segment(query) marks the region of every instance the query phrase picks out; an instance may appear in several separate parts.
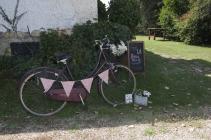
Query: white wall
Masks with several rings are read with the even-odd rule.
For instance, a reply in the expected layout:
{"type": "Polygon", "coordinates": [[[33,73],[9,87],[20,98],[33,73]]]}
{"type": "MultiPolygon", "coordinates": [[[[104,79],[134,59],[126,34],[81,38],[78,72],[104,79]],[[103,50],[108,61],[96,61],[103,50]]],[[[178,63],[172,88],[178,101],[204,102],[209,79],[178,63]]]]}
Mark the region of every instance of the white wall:
{"type": "MultiPolygon", "coordinates": [[[[19,13],[21,13],[27,11],[26,15],[22,18],[18,25],[18,31],[27,31],[27,24],[32,32],[32,30],[35,30],[42,28],[40,27],[49,28],[71,28],[74,24],[79,23],[84,23],[88,20],[92,20],[97,17],[97,0],[20,0],[19,13]]],[[[16,5],[16,0],[0,0],[0,4],[6,11],[10,17],[13,17],[15,5],[16,5]]],[[[5,23],[1,17],[0,18],[0,23],[5,23]]],[[[0,31],[5,31],[5,29],[1,27],[0,26],[0,31]]]]}

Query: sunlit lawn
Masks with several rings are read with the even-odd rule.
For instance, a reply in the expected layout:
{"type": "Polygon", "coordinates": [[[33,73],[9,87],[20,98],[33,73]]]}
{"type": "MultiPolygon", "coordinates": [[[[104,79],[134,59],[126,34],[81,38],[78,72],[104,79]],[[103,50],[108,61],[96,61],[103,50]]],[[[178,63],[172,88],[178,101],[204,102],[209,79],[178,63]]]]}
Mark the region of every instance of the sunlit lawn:
{"type": "Polygon", "coordinates": [[[145,41],[146,53],[146,72],[145,77],[141,76],[138,76],[139,87],[151,91],[153,95],[152,98],[153,105],[158,106],[165,106],[167,107],[171,105],[173,106],[178,105],[178,108],[180,105],[187,106],[196,106],[200,105],[211,104],[210,100],[211,98],[211,76],[210,78],[211,70],[211,47],[207,48],[198,46],[193,46],[187,45],[181,42],[163,41],[159,37],[157,41],[151,40],[149,42],[148,37],[141,36],[137,36],[137,40],[145,41]]]}

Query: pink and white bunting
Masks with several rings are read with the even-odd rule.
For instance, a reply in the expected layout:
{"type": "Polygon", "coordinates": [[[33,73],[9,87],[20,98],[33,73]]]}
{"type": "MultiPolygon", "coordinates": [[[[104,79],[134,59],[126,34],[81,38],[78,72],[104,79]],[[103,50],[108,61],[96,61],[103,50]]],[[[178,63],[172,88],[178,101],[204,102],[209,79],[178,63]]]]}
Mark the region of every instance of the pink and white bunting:
{"type": "Polygon", "coordinates": [[[52,80],[44,78],[40,78],[41,81],[45,91],[43,92],[45,93],[49,91],[55,81],[56,80],[52,80]]]}
{"type": "MultiPolygon", "coordinates": [[[[64,89],[67,96],[68,97],[70,97],[70,95],[74,85],[77,81],[61,81],[61,83],[64,89]]],[[[48,79],[44,78],[40,78],[41,81],[43,85],[45,91],[44,92],[44,93],[48,92],[51,88],[55,81],[55,80],[48,79]]],[[[92,85],[94,78],[93,76],[92,78],[88,78],[88,79],[81,80],[81,82],[86,90],[90,93],[92,85]]],[[[101,79],[107,84],[108,84],[109,78],[109,70],[107,70],[103,72],[98,75],[100,78],[101,79]]]]}
{"type": "Polygon", "coordinates": [[[106,84],[108,84],[109,76],[109,70],[107,70],[98,75],[106,84]]]}
{"type": "Polygon", "coordinates": [[[91,78],[87,79],[81,80],[81,82],[84,86],[86,90],[90,93],[91,89],[91,88],[93,81],[94,78],[91,78]]]}
{"type": "Polygon", "coordinates": [[[61,83],[64,89],[67,96],[68,97],[69,97],[73,87],[75,83],[75,81],[62,81],[61,83]]]}

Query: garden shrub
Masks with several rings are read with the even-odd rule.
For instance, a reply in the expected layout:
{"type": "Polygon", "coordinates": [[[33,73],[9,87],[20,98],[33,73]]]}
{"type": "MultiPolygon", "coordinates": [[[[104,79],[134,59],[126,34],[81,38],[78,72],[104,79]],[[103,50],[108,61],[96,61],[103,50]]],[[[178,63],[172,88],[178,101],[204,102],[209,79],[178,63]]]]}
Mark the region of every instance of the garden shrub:
{"type": "Polygon", "coordinates": [[[169,39],[175,39],[177,38],[176,35],[177,30],[176,25],[176,18],[172,12],[173,11],[171,11],[167,9],[163,8],[161,11],[159,18],[159,22],[162,27],[165,28],[167,37],[169,39]]]}
{"type": "Polygon", "coordinates": [[[180,22],[179,27],[179,35],[181,40],[189,44],[206,44],[211,43],[211,0],[197,0],[193,5],[190,12],[188,14],[187,19],[184,19],[186,20],[180,22]]]}
{"type": "Polygon", "coordinates": [[[164,0],[164,5],[160,13],[159,19],[160,23],[161,26],[166,29],[167,33],[167,36],[174,39],[178,39],[185,42],[185,43],[192,44],[206,44],[211,43],[211,0],[186,0],[182,1],[178,0],[164,0]]]}
{"type": "Polygon", "coordinates": [[[168,38],[170,39],[174,39],[178,40],[179,39],[178,34],[178,28],[177,23],[179,22],[179,18],[189,10],[189,0],[163,0],[163,3],[164,5],[161,10],[159,17],[159,23],[162,27],[166,29],[166,33],[168,38]]]}
{"type": "Polygon", "coordinates": [[[13,67],[12,60],[12,58],[8,56],[2,55],[4,56],[0,56],[0,68],[1,72],[9,70],[13,67]]]}
{"type": "Polygon", "coordinates": [[[164,7],[162,8],[165,9],[166,9],[172,12],[170,13],[174,15],[174,16],[178,16],[178,17],[182,15],[188,11],[189,9],[189,0],[163,0],[164,7]]]}
{"type": "Polygon", "coordinates": [[[113,23],[107,22],[103,22],[95,23],[87,22],[86,24],[80,25],[75,25],[73,29],[73,33],[71,36],[63,35],[59,36],[57,32],[55,31],[45,32],[41,34],[41,53],[39,57],[40,59],[41,57],[44,64],[48,64],[53,58],[55,52],[68,52],[70,53],[72,57],[71,66],[73,71],[73,75],[78,78],[78,79],[83,77],[92,70],[96,63],[97,57],[97,53],[95,45],[94,47],[95,41],[95,40],[99,40],[105,37],[105,35],[108,35],[112,42],[116,43],[119,42],[119,39],[126,41],[130,40],[132,37],[132,35],[128,27],[121,25],[113,23]]]}
{"type": "Polygon", "coordinates": [[[58,52],[63,52],[70,53],[72,57],[70,64],[73,74],[77,79],[84,78],[94,67],[97,61],[97,56],[98,52],[95,46],[95,40],[101,40],[107,35],[113,43],[117,43],[120,40],[127,41],[131,39],[132,35],[129,28],[125,26],[114,23],[108,22],[104,22],[94,23],[88,22],[82,25],[75,25],[72,31],[72,35],[59,34],[56,30],[49,30],[46,32],[42,32],[40,38],[41,44],[39,53],[32,58],[28,57],[8,57],[11,59],[0,58],[0,73],[4,70],[8,71],[9,69],[13,71],[12,73],[14,77],[19,78],[28,70],[38,67],[43,66],[57,67],[63,66],[57,64],[55,60],[54,54],[58,52]]]}
{"type": "Polygon", "coordinates": [[[62,52],[66,50],[69,45],[70,47],[70,41],[68,36],[66,35],[64,35],[60,36],[58,32],[59,31],[53,30],[49,30],[46,32],[41,32],[40,43],[41,41],[40,53],[38,55],[40,56],[37,58],[41,59],[42,64],[45,65],[51,63],[53,62],[51,61],[55,61],[54,56],[55,53],[58,52],[62,52]]]}
{"type": "Polygon", "coordinates": [[[12,78],[18,78],[18,79],[28,70],[37,67],[41,66],[41,62],[36,58],[23,57],[7,56],[0,56],[0,74],[5,78],[11,77],[12,78]]]}
{"type": "Polygon", "coordinates": [[[13,64],[12,71],[15,71],[12,74],[13,77],[18,79],[22,78],[20,77],[24,75],[22,74],[25,74],[25,72],[31,69],[42,66],[42,64],[39,58],[40,57],[35,56],[37,57],[31,57],[33,58],[27,57],[12,57],[12,62],[13,64]]]}

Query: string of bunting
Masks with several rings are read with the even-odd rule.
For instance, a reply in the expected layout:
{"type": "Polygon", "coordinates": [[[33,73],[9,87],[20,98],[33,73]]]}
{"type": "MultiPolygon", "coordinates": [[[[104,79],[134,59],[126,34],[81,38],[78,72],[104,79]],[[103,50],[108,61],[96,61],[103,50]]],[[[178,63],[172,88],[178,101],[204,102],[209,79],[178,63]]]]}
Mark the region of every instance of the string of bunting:
{"type": "MultiPolygon", "coordinates": [[[[68,97],[69,97],[76,81],[60,81],[62,85],[67,96],[68,97]]],[[[48,92],[51,88],[53,85],[55,81],[55,80],[43,78],[40,78],[42,84],[44,89],[44,93],[48,92]]],[[[89,93],[90,93],[92,85],[94,78],[93,76],[92,78],[84,79],[80,81],[84,87],[87,91],[89,93]]],[[[105,71],[99,74],[98,73],[98,77],[102,80],[107,84],[108,84],[109,78],[109,69],[105,71]]]]}

